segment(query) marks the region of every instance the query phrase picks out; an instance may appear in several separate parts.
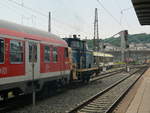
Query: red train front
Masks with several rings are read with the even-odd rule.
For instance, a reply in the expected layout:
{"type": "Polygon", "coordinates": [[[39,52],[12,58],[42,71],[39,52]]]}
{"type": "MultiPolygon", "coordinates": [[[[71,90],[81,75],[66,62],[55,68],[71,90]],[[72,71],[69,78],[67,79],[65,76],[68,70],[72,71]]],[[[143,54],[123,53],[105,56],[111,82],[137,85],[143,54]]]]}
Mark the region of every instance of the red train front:
{"type": "Polygon", "coordinates": [[[37,90],[41,90],[44,86],[49,84],[51,81],[56,82],[68,82],[70,78],[70,67],[68,51],[68,47],[66,42],[60,38],[54,35],[47,32],[42,31],[28,27],[23,26],[16,24],[0,20],[0,96],[7,98],[8,92],[13,92],[13,94],[26,93],[31,93],[31,84],[32,80],[35,80],[37,90]]]}

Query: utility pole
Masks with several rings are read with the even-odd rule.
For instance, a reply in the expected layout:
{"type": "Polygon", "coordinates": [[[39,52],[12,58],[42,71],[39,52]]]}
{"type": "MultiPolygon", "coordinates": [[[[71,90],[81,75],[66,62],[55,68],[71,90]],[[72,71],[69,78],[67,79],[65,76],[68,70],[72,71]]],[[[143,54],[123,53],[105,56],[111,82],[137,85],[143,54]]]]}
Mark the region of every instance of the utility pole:
{"type": "MultiPolygon", "coordinates": [[[[121,61],[124,62],[125,60],[126,58],[127,60],[127,54],[125,56],[125,52],[126,50],[126,54],[128,51],[127,52],[128,49],[126,48],[129,48],[128,41],[128,30],[125,30],[121,31],[112,36],[113,38],[114,36],[119,34],[121,38],[121,61]]],[[[130,68],[126,69],[129,70],[129,69],[130,68]]],[[[129,59],[129,54],[128,57],[129,59]]],[[[128,62],[127,61],[127,63],[128,63],[128,62]]],[[[126,66],[127,68],[127,65],[126,66]]]]}
{"type": "Polygon", "coordinates": [[[121,61],[124,62],[125,60],[125,42],[124,31],[122,31],[120,32],[121,40],[121,61]]]}
{"type": "Polygon", "coordinates": [[[121,58],[122,62],[124,62],[126,57],[125,56],[125,51],[127,47],[128,43],[127,42],[128,31],[126,30],[124,30],[119,33],[121,37],[121,51],[122,55],[121,58]]]}
{"type": "Polygon", "coordinates": [[[94,26],[94,34],[93,47],[94,45],[93,50],[98,51],[99,51],[99,47],[100,49],[99,44],[99,37],[98,24],[98,11],[96,7],[95,9],[95,13],[94,26]]]}
{"type": "MultiPolygon", "coordinates": [[[[93,46],[93,50],[99,52],[100,48],[99,39],[99,35],[98,22],[98,11],[96,7],[95,9],[95,13],[94,26],[94,35],[93,46]]],[[[100,69],[100,60],[98,56],[97,56],[95,60],[96,60],[96,62],[98,69],[98,73],[100,69]]]]}
{"type": "Polygon", "coordinates": [[[51,32],[51,12],[49,12],[49,16],[48,23],[48,32],[51,32]]]}
{"type": "Polygon", "coordinates": [[[128,31],[126,30],[124,30],[119,33],[121,37],[121,59],[123,63],[126,59],[126,69],[128,71],[129,71],[129,67],[127,65],[128,65],[128,61],[127,61],[129,58],[129,54],[127,57],[127,51],[128,45],[127,41],[128,35],[128,31]],[[125,54],[126,51],[126,56],[125,54]]]}

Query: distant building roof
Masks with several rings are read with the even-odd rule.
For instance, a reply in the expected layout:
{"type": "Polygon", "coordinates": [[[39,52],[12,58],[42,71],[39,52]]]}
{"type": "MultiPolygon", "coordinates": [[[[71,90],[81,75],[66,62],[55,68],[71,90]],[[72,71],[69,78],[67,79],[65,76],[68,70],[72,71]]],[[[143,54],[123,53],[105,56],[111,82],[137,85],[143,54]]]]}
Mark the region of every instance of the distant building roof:
{"type": "Polygon", "coordinates": [[[150,25],[150,0],[132,0],[133,5],[137,15],[139,21],[141,25],[150,25]]]}

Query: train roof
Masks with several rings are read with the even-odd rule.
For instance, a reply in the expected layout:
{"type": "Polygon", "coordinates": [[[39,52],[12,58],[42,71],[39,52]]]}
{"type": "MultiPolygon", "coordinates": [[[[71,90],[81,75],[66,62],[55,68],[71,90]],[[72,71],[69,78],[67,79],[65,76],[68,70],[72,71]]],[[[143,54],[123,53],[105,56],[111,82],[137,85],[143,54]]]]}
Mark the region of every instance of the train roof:
{"type": "Polygon", "coordinates": [[[28,27],[14,23],[3,20],[0,20],[0,34],[8,35],[13,36],[19,37],[28,38],[32,40],[37,40],[44,41],[52,43],[55,43],[59,45],[59,44],[65,46],[67,46],[67,43],[62,39],[60,37],[48,32],[37,29],[36,28],[28,27]]]}
{"type": "Polygon", "coordinates": [[[105,53],[99,52],[93,52],[94,57],[95,56],[108,57],[113,57],[113,55],[105,53]]]}

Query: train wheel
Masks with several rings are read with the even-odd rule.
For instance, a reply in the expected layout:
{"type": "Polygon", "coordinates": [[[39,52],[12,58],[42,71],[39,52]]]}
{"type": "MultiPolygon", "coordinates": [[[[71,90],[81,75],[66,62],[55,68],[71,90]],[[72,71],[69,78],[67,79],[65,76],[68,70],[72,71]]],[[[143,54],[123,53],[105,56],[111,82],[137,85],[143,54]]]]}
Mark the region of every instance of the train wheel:
{"type": "Polygon", "coordinates": [[[52,89],[50,87],[50,83],[49,85],[47,84],[45,85],[44,85],[41,91],[42,93],[42,97],[45,98],[46,96],[46,98],[50,96],[52,92],[51,93],[52,89]]]}
{"type": "Polygon", "coordinates": [[[15,96],[19,96],[22,92],[23,93],[21,90],[17,89],[13,91],[13,95],[15,96]]]}
{"type": "Polygon", "coordinates": [[[84,77],[82,77],[82,83],[85,83],[86,81],[84,77]]]}
{"type": "Polygon", "coordinates": [[[86,76],[82,76],[82,83],[88,83],[90,80],[90,76],[88,75],[86,76]]]}
{"type": "Polygon", "coordinates": [[[89,75],[86,79],[87,84],[90,80],[90,76],[89,75]]]}
{"type": "Polygon", "coordinates": [[[60,87],[62,87],[66,86],[67,82],[65,78],[62,78],[59,83],[60,83],[60,87]]]}

